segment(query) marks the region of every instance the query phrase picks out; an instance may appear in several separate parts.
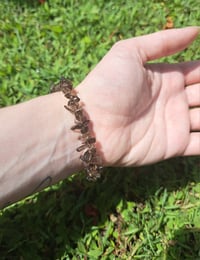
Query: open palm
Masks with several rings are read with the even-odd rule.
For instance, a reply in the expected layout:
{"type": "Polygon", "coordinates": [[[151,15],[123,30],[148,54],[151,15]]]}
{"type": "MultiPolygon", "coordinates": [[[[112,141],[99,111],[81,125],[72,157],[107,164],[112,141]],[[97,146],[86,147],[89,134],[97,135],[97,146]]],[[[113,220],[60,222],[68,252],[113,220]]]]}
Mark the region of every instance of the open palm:
{"type": "Polygon", "coordinates": [[[198,33],[198,28],[193,27],[191,28],[169,30],[122,41],[115,44],[103,59],[78,87],[79,95],[85,104],[85,108],[93,124],[93,130],[95,134],[104,159],[105,164],[114,166],[118,165],[123,166],[140,165],[152,163],[175,156],[190,155],[200,154],[200,107],[200,84],[200,61],[178,64],[152,64],[147,62],[151,60],[172,54],[183,49],[192,42],[198,33]]]}

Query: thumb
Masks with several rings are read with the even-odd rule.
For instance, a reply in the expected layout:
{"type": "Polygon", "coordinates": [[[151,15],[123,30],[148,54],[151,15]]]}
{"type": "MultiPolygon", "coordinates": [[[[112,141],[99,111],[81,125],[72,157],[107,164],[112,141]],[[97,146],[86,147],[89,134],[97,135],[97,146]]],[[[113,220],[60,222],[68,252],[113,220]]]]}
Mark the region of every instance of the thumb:
{"type": "Polygon", "coordinates": [[[173,29],[161,31],[151,34],[138,37],[130,39],[130,41],[131,45],[136,47],[138,50],[144,63],[148,61],[152,60],[173,54],[186,48],[198,35],[200,31],[200,27],[185,27],[187,28],[177,29],[173,29]]]}

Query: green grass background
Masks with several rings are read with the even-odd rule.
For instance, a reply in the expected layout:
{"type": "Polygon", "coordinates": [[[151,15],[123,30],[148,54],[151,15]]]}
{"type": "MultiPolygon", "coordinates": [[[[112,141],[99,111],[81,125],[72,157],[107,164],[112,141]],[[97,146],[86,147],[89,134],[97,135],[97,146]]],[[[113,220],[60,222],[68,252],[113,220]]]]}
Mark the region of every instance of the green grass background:
{"type": "MultiPolygon", "coordinates": [[[[178,158],[159,163],[155,165],[137,168],[124,168],[106,169],[102,179],[95,183],[88,183],[81,174],[73,176],[66,180],[1,211],[0,212],[0,259],[18,259],[22,260],[43,259],[111,259],[189,259],[196,260],[200,259],[200,162],[198,157],[191,158],[178,158]]],[[[166,25],[167,17],[171,17],[175,27],[182,27],[190,25],[199,25],[200,17],[200,0],[186,0],[164,1],[154,0],[127,1],[117,0],[87,0],[58,0],[46,1],[43,5],[36,0],[0,0],[0,107],[18,103],[48,93],[51,85],[64,75],[72,79],[76,86],[117,40],[161,30],[166,25]]],[[[169,62],[200,59],[199,37],[188,49],[183,52],[161,60],[169,62]]]]}

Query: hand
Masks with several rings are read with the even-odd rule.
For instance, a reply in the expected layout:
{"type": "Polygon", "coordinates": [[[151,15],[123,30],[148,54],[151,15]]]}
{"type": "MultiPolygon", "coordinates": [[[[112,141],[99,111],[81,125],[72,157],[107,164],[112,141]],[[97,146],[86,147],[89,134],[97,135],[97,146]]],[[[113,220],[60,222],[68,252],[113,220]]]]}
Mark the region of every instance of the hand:
{"type": "Polygon", "coordinates": [[[195,38],[198,34],[200,28],[194,27],[170,30],[125,40],[116,43],[102,60],[77,88],[79,95],[92,122],[92,126],[106,165],[115,166],[128,166],[141,165],[153,163],[175,156],[196,155],[200,155],[200,61],[172,64],[151,64],[146,62],[175,53],[187,47],[195,38]]]}

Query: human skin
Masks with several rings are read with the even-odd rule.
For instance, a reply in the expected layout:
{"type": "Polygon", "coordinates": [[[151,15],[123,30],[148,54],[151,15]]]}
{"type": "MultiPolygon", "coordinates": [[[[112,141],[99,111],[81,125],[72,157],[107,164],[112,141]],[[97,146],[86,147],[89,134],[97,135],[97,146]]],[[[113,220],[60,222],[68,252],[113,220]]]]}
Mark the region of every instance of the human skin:
{"type": "Polygon", "coordinates": [[[89,75],[85,79],[78,88],[81,98],[85,103],[85,107],[92,119],[94,132],[101,146],[104,159],[108,165],[131,166],[149,164],[153,163],[176,156],[195,155],[200,154],[200,78],[200,61],[196,61],[174,64],[147,64],[147,62],[165,56],[167,56],[183,49],[194,40],[198,33],[199,28],[187,28],[175,30],[166,31],[118,42],[89,75]]]}
{"type": "MultiPolygon", "coordinates": [[[[177,156],[200,155],[200,61],[194,61],[174,64],[148,63],[148,62],[180,51],[187,47],[197,36],[199,32],[199,27],[189,27],[181,29],[173,29],[117,42],[97,65],[76,88],[79,97],[90,120],[90,130],[95,135],[97,142],[97,148],[103,160],[103,166],[138,166],[149,164],[177,156]]],[[[76,148],[81,144],[77,134],[70,129],[74,122],[73,114],[63,108],[66,101],[62,93],[58,92],[37,98],[15,106],[0,109],[0,119],[1,125],[0,146],[4,148],[0,152],[0,208],[5,206],[61,180],[83,168],[76,148]]]]}

